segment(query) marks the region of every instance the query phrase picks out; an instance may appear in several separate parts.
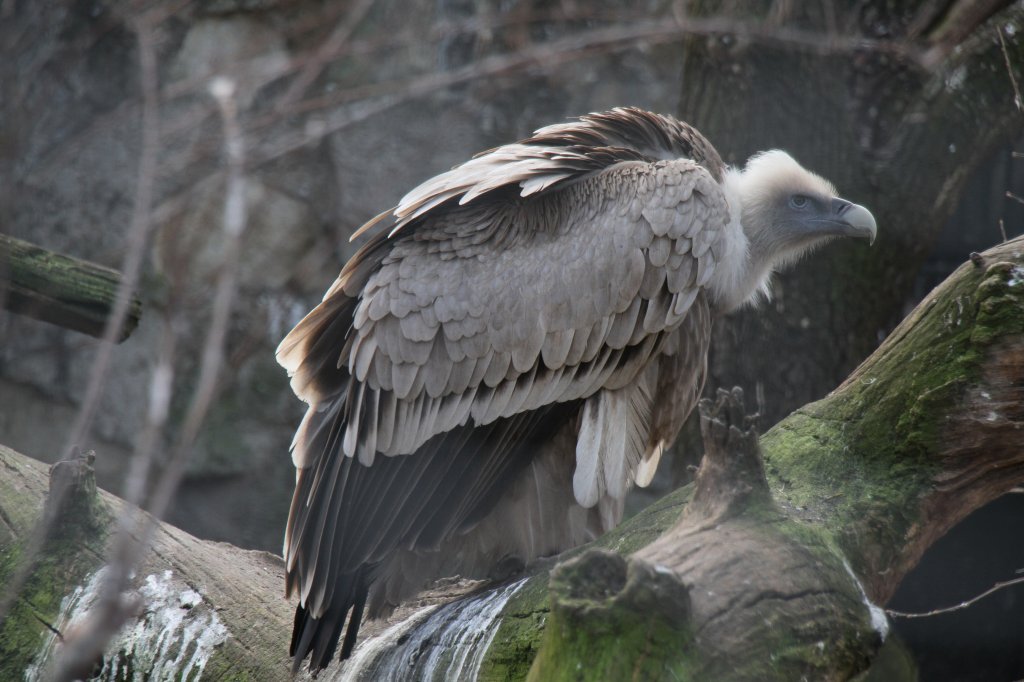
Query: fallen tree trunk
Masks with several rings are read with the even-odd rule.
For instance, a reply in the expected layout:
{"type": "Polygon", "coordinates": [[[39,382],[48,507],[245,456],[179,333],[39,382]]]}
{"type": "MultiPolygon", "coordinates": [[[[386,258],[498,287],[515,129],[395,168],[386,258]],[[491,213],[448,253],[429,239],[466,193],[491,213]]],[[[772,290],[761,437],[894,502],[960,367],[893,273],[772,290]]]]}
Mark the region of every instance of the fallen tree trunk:
{"type": "MultiPolygon", "coordinates": [[[[324,673],[352,679],[459,679],[477,674],[480,679],[658,679],[673,674],[682,679],[848,679],[869,668],[889,628],[880,608],[930,544],[969,513],[1024,481],[1024,240],[1014,240],[973,258],[936,289],[848,380],[825,399],[801,408],[758,440],[743,415],[738,394],[724,394],[715,406],[702,405],[708,452],[695,484],[673,493],[591,545],[538,564],[514,582],[481,588],[453,581],[398,611],[389,622],[369,625],[353,659],[324,673]]],[[[280,596],[284,572],[278,557],[197,540],[165,525],[135,583],[149,606],[101,662],[107,679],[116,679],[115,669],[175,671],[175,675],[274,680],[286,675],[291,606],[280,596]],[[158,636],[171,622],[173,635],[158,636]]],[[[82,526],[79,534],[59,534],[0,634],[0,678],[19,676],[13,665],[44,667],[43,644],[68,634],[77,605],[87,604],[108,526],[101,522],[82,526]]],[[[43,466],[0,449],[0,578],[12,571],[21,541],[42,511],[47,479],[43,466]]],[[[103,507],[117,514],[119,501],[103,493],[103,507]]]]}

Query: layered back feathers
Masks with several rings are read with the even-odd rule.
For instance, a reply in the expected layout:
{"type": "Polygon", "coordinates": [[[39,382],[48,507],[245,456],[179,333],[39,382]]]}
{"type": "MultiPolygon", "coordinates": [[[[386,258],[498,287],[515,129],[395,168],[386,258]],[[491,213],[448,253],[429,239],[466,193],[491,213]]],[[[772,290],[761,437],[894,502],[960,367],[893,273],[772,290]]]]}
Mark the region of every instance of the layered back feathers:
{"type": "Polygon", "coordinates": [[[278,358],[291,374],[293,390],[310,405],[292,446],[299,474],[285,539],[288,588],[300,596],[293,647],[297,662],[312,652],[314,668],[326,665],[348,618],[343,657],[352,649],[364,604],[373,612],[423,586],[431,567],[448,566],[427,556],[440,551],[476,557],[463,569],[477,572],[506,553],[527,561],[615,525],[639,467],[648,483],[658,456],[678,431],[702,388],[710,326],[708,288],[733,252],[724,247],[730,211],[719,185],[725,170],[718,154],[696,130],[674,119],[633,108],[622,108],[541,129],[530,138],[486,152],[420,185],[359,231],[381,228],[343,270],[321,303],[280,343],[278,358]],[[520,477],[558,468],[568,487],[558,505],[550,492],[531,494],[520,477]],[[524,513],[506,543],[491,513],[515,520],[514,500],[545,501],[542,513],[524,513]],[[400,574],[419,554],[424,571],[400,574]],[[568,529],[551,527],[551,518],[575,519],[568,529]],[[547,443],[556,432],[564,434],[556,447],[547,443]],[[545,452],[543,467],[531,459],[545,452]]]}
{"type": "Polygon", "coordinates": [[[394,210],[395,222],[391,235],[437,206],[456,197],[461,205],[501,187],[518,185],[522,197],[559,187],[565,183],[622,162],[691,159],[704,166],[715,180],[721,181],[724,166],[716,150],[692,127],[675,119],[636,108],[628,107],[583,116],[577,121],[548,126],[540,129],[530,138],[484,152],[464,163],[423,183],[405,195],[394,210]]]}

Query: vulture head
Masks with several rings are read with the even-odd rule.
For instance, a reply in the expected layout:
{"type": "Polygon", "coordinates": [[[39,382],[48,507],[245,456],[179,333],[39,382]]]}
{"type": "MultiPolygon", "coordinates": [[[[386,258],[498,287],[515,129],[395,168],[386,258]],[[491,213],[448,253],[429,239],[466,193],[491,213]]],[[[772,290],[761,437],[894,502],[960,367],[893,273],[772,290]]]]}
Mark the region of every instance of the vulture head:
{"type": "Polygon", "coordinates": [[[589,541],[619,523],[627,490],[650,482],[662,452],[673,442],[703,390],[712,325],[723,313],[757,297],[773,271],[837,235],[875,238],[876,224],[868,210],[837,197],[833,187],[778,150],[754,156],[742,170],[726,168],[716,150],[695,128],[673,118],[633,108],[618,108],[538,130],[529,138],[487,151],[419,185],[359,231],[372,234],[316,307],[283,340],[276,355],[291,377],[292,389],[309,407],[291,446],[298,477],[285,536],[286,592],[298,598],[291,650],[296,668],[307,658],[313,671],[352,654],[363,616],[380,617],[439,577],[487,578],[504,561],[528,562],[589,541]]]}
{"type": "Polygon", "coordinates": [[[725,171],[723,187],[729,200],[732,220],[738,219],[748,243],[748,260],[739,279],[722,288],[718,306],[720,311],[726,312],[752,300],[759,294],[768,295],[768,279],[773,271],[794,262],[810,250],[838,237],[864,238],[873,243],[877,233],[876,221],[868,209],[839,197],[835,187],[827,180],[805,169],[784,151],[774,150],[760,153],[750,158],[743,169],[730,168],[725,171]]]}

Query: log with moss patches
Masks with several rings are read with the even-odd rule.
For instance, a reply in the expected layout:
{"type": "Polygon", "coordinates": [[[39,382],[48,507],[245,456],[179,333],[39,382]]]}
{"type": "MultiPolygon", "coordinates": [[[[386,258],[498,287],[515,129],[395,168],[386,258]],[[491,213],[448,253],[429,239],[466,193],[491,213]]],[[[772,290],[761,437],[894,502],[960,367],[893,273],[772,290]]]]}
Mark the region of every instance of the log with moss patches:
{"type": "MultiPolygon", "coordinates": [[[[143,604],[138,619],[129,623],[96,668],[102,680],[157,679],[279,680],[288,677],[287,636],[291,623],[291,607],[283,598],[283,571],[280,558],[267,553],[242,550],[226,544],[199,540],[171,526],[160,525],[151,550],[136,573],[135,592],[143,604]]],[[[100,590],[106,546],[124,503],[106,492],[97,492],[90,476],[84,480],[85,492],[72,493],[35,565],[35,569],[4,622],[0,624],[0,680],[47,680],[62,639],[75,636],[82,617],[100,590]]],[[[52,475],[47,466],[0,446],[0,587],[16,571],[35,524],[43,514],[52,475]]],[[[56,474],[63,462],[51,469],[56,474]]]]}
{"type": "Polygon", "coordinates": [[[884,604],[904,577],[931,544],[968,514],[1024,482],[1024,240],[1016,239],[972,258],[929,295],[866,362],[824,400],[802,407],[763,437],[762,444],[777,500],[792,510],[792,515],[825,529],[849,557],[872,598],[884,604]]]}
{"type": "MultiPolygon", "coordinates": [[[[102,337],[109,317],[113,309],[121,282],[121,276],[117,271],[86,261],[59,254],[8,236],[0,235],[0,299],[4,309],[97,337],[102,337]]],[[[137,326],[141,315],[141,301],[134,296],[129,303],[128,313],[116,339],[119,343],[127,339],[137,326]]]]}
{"type": "MultiPolygon", "coordinates": [[[[876,658],[887,626],[879,608],[933,541],[966,515],[1024,480],[1024,241],[1016,239],[971,260],[938,287],[851,377],[824,400],[803,407],[757,441],[734,393],[721,396],[717,405],[702,405],[708,452],[695,484],[671,494],[591,545],[536,565],[525,578],[465,595],[466,585],[444,586],[402,608],[390,622],[370,624],[354,659],[341,669],[351,679],[378,679],[388,671],[432,670],[428,680],[479,670],[479,679],[788,679],[846,679],[867,669],[876,658]],[[460,594],[454,605],[437,606],[460,594]]],[[[205,675],[226,679],[280,679],[285,673],[291,607],[280,597],[283,570],[277,557],[197,540],[165,525],[136,581],[138,593],[153,604],[103,659],[108,671],[203,663],[205,675]],[[187,624],[162,654],[151,635],[171,621],[187,624]]],[[[0,634],[0,678],[33,662],[55,630],[74,631],[61,617],[87,601],[107,531],[96,523],[77,533],[58,535],[0,634]]],[[[0,581],[11,570],[32,521],[40,515],[47,482],[43,466],[0,449],[0,581]]],[[[121,503],[103,493],[103,505],[114,514],[121,503]]]]}

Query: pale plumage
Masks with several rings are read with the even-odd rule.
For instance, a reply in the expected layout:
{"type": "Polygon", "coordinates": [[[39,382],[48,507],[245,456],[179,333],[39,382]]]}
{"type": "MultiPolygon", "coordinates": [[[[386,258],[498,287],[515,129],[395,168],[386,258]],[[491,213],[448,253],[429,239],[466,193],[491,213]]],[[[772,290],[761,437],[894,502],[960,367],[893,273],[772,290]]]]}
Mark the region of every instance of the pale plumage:
{"type": "Polygon", "coordinates": [[[310,406],[292,445],[298,477],[284,545],[289,590],[300,598],[291,650],[297,664],[310,655],[313,669],[326,667],[348,620],[342,658],[351,652],[364,608],[377,616],[444,574],[485,577],[502,561],[525,562],[584,542],[619,522],[625,492],[635,483],[649,484],[661,453],[674,439],[703,386],[712,317],[755,297],[774,267],[828,236],[875,233],[869,212],[835,198],[832,188],[779,151],[755,157],[744,172],[725,168],[715,150],[695,129],[672,118],[634,109],[618,109],[541,129],[532,138],[485,153],[414,188],[395,209],[368,223],[381,229],[346,266],[321,303],[282,341],[277,358],[292,376],[292,388],[310,406]],[[793,196],[827,212],[812,218],[793,196]],[[798,231],[815,219],[813,234],[798,231]]]}

